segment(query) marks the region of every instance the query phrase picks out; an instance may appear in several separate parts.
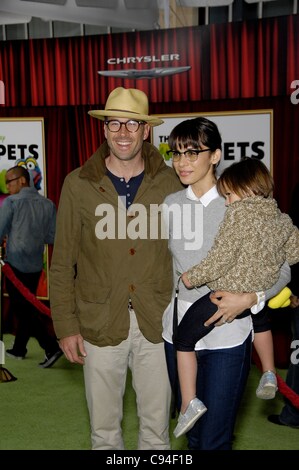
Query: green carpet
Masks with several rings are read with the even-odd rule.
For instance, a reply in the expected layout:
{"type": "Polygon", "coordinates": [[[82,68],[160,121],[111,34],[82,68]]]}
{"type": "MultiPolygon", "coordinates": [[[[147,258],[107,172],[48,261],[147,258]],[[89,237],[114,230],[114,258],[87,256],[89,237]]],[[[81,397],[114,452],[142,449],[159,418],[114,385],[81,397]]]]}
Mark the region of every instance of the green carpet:
{"type": "MultiPolygon", "coordinates": [[[[89,421],[85,400],[82,369],[79,365],[71,364],[63,357],[56,362],[52,368],[42,369],[36,366],[43,358],[43,352],[35,340],[31,339],[28,345],[28,351],[26,359],[22,361],[8,358],[3,366],[18,379],[13,382],[0,382],[0,430],[0,450],[90,450],[90,441],[89,421]]],[[[299,450],[299,430],[271,424],[267,420],[267,415],[280,412],[283,402],[279,392],[274,400],[265,401],[255,398],[255,390],[260,377],[259,371],[253,365],[245,394],[241,407],[235,432],[234,449],[239,450],[299,450]]],[[[135,399],[129,374],[124,403],[124,414],[123,425],[126,450],[136,450],[138,422],[136,414],[135,399]]],[[[187,450],[185,436],[175,440],[172,433],[176,423],[172,419],[171,424],[172,450],[187,450]]],[[[14,337],[10,335],[4,335],[5,349],[10,348],[14,337]]],[[[284,378],[286,370],[279,371],[284,378]]]]}

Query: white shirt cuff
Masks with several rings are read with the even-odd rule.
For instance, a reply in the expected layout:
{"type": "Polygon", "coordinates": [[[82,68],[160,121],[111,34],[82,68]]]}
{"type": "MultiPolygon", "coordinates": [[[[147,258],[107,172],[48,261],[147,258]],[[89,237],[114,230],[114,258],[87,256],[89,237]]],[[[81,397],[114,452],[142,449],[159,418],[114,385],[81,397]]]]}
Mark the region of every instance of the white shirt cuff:
{"type": "Polygon", "coordinates": [[[257,298],[257,304],[256,304],[251,307],[251,312],[252,314],[256,314],[260,312],[265,306],[265,292],[261,291],[262,292],[256,292],[257,298]]]}

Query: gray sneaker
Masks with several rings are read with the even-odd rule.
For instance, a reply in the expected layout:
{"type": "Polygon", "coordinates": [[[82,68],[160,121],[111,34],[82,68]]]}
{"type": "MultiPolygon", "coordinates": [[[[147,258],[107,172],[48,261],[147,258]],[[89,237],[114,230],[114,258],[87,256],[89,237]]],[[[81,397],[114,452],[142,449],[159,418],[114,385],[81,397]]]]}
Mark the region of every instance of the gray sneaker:
{"type": "Polygon", "coordinates": [[[261,399],[265,399],[265,400],[274,398],[277,390],[277,382],[276,375],[274,372],[270,371],[266,371],[262,376],[259,383],[258,387],[256,390],[256,396],[261,399]]]}
{"type": "Polygon", "coordinates": [[[191,400],[184,414],[179,414],[178,422],[176,427],[173,432],[177,438],[191,429],[195,423],[207,410],[206,406],[197,398],[193,398],[195,399],[191,400]]]}

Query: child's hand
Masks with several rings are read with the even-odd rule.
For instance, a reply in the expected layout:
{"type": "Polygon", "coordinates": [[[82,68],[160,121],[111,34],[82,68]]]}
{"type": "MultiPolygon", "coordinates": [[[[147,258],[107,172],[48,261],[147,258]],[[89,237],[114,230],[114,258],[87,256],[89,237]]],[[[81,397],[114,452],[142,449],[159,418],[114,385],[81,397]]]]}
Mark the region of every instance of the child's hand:
{"type": "Polygon", "coordinates": [[[185,286],[185,287],[189,289],[193,287],[191,283],[189,281],[187,277],[187,273],[186,272],[182,274],[181,278],[185,286]]]}
{"type": "Polygon", "coordinates": [[[292,295],[291,294],[290,301],[291,301],[290,306],[292,308],[297,308],[299,305],[299,300],[298,296],[292,295]]]}

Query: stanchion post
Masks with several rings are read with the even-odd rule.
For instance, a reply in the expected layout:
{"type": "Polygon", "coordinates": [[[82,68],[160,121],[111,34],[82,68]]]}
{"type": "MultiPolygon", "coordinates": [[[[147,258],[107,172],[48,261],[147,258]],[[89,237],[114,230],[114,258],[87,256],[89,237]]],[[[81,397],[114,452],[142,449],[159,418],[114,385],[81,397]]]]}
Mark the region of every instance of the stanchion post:
{"type": "Polygon", "coordinates": [[[17,380],[17,378],[12,375],[7,369],[2,366],[5,362],[5,349],[3,340],[2,321],[2,269],[3,261],[2,256],[3,248],[4,247],[0,246],[0,383],[9,382],[17,380]]]}

